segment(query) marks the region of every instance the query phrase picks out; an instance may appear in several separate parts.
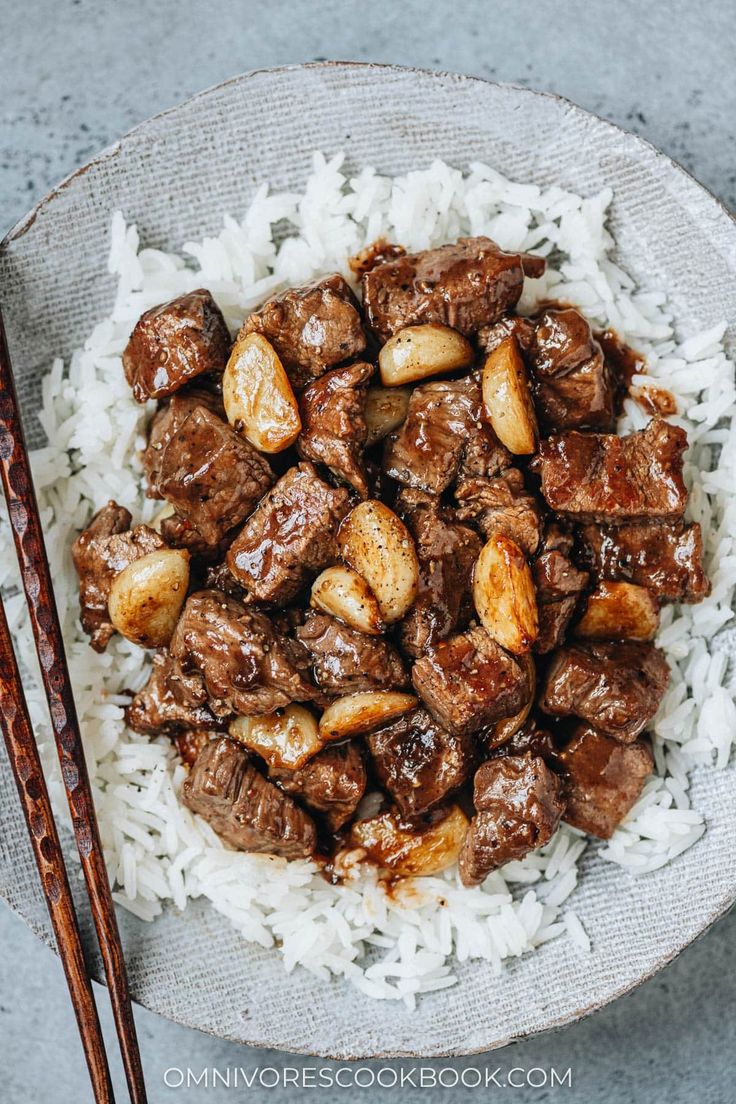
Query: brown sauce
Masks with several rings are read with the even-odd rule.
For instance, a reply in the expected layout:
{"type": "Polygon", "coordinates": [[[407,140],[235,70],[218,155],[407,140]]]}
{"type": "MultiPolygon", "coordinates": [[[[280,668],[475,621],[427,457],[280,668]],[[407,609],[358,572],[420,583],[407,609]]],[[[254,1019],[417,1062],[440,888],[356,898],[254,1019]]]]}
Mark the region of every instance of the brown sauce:
{"type": "Polygon", "coordinates": [[[530,317],[535,319],[542,315],[546,310],[575,310],[579,313],[583,313],[581,308],[572,303],[566,301],[554,299],[542,299],[536,305],[533,313],[530,317]]]}
{"type": "Polygon", "coordinates": [[[416,884],[417,878],[421,878],[421,874],[412,877],[401,875],[390,875],[381,879],[380,884],[385,894],[388,899],[403,908],[408,909],[421,907],[427,900],[427,894],[416,884]]]}
{"type": "Polygon", "coordinates": [[[667,416],[677,414],[677,403],[673,395],[668,391],[658,386],[651,385],[646,387],[634,387],[630,388],[631,397],[649,414],[667,416]]]}
{"type": "Polygon", "coordinates": [[[658,386],[652,385],[646,387],[632,386],[633,375],[646,374],[646,360],[642,355],[622,341],[614,329],[610,329],[595,334],[607,359],[614,369],[618,377],[623,395],[629,394],[644,411],[652,415],[668,416],[677,413],[677,404],[673,395],[668,391],[658,386]]]}
{"type": "Polygon", "coordinates": [[[623,389],[630,392],[632,377],[636,374],[646,373],[646,362],[644,357],[621,340],[615,330],[609,329],[594,334],[603,350],[606,358],[614,369],[623,389]]]}
{"type": "Polygon", "coordinates": [[[404,884],[413,880],[409,877],[392,873],[363,852],[362,857],[350,862],[347,869],[335,861],[336,855],[329,859],[319,855],[314,855],[313,860],[320,868],[320,873],[324,879],[332,885],[338,886],[344,884],[348,871],[353,872],[357,869],[365,870],[372,868],[378,874],[379,884],[387,897],[408,907],[410,903],[407,899],[407,891],[411,896],[411,887],[404,884]]]}

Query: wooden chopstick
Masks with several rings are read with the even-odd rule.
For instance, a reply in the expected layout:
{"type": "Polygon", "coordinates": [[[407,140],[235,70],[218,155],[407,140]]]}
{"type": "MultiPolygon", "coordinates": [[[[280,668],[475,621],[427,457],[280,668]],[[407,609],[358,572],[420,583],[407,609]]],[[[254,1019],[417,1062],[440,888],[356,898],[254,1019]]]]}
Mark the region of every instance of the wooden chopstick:
{"type": "Polygon", "coordinates": [[[51,577],[44,542],[41,523],[22,426],[2,315],[0,310],[0,475],[5,491],[17,553],[67,798],[105,971],[131,1101],[135,1104],[146,1103],[146,1093],[125,964],[102,848],[51,577]]]}
{"type": "Polygon", "coordinates": [[[60,843],[22,686],[3,603],[0,597],[0,722],[56,940],[75,1012],[96,1102],[100,1104],[115,1104],[103,1037],[90,980],[87,973],[76,914],[60,843]]]}

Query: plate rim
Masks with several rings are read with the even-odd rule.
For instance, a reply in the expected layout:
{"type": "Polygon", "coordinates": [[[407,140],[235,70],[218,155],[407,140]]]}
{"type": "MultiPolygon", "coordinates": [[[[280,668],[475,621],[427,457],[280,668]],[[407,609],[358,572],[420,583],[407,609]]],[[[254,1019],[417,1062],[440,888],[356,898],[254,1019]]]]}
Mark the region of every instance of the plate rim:
{"type": "Polygon", "coordinates": [[[374,69],[382,72],[409,73],[424,77],[449,79],[462,83],[479,83],[525,95],[537,99],[541,98],[565,105],[571,113],[593,119],[639,144],[658,161],[666,162],[684,177],[688,185],[704,192],[726,218],[736,229],[736,215],[708,186],[704,184],[678,160],[661,150],[651,141],[596,112],[584,108],[568,97],[560,93],[536,89],[510,81],[500,81],[474,74],[468,74],[453,70],[373,61],[326,59],[325,60],[269,66],[248,70],[212,84],[175,104],[151,115],[135,124],[114,141],[89,158],[86,162],[64,176],[22,216],[9,228],[0,241],[0,251],[5,251],[14,241],[23,236],[36,220],[41,211],[77,178],[102,163],[117,155],[121,145],[151,124],[165,119],[169,115],[231,85],[242,84],[254,78],[302,70],[321,70],[338,69],[353,70],[374,69]]]}

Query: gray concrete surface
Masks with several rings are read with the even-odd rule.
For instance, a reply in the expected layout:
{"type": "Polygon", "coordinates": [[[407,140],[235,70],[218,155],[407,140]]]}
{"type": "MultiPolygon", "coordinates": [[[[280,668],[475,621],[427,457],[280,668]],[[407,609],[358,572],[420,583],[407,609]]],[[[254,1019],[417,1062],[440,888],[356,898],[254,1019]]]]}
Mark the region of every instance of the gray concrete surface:
{"type": "MultiPolygon", "coordinates": [[[[8,227],[56,181],[137,122],[226,77],[247,69],[326,57],[367,59],[457,70],[559,92],[642,135],[680,161],[727,203],[736,208],[736,79],[733,68],[733,5],[731,0],[666,0],[646,5],[634,0],[518,0],[514,5],[487,0],[372,0],[284,0],[266,5],[248,0],[125,0],[34,0],[26,6],[0,0],[0,231],[8,227]]],[[[513,1100],[605,1104],[728,1104],[736,1098],[733,948],[736,917],[730,916],[642,989],[586,1021],[494,1054],[452,1063],[422,1063],[438,1076],[441,1068],[496,1070],[501,1083],[514,1067],[546,1070],[546,1086],[515,1089],[513,1100]],[[550,1087],[551,1067],[561,1074],[572,1068],[572,1086],[550,1087]]],[[[58,961],[4,907],[0,910],[0,1101],[9,1104],[76,1104],[90,1097],[58,961]]],[[[309,1070],[316,1062],[227,1044],[173,1025],[140,1009],[138,1019],[151,1102],[262,1099],[284,1104],[302,1097],[299,1089],[237,1086],[166,1088],[164,1071],[188,1066],[196,1077],[216,1067],[233,1085],[237,1068],[250,1075],[267,1067],[309,1070]]],[[[335,1101],[354,1090],[364,1099],[448,1101],[505,1095],[491,1083],[484,1091],[451,1087],[452,1074],[444,1073],[445,1088],[322,1089],[319,1098],[335,1101]]],[[[110,1021],[103,996],[103,1019],[109,1035],[110,1021]]],[[[116,1070],[120,1101],[126,1095],[116,1070]]]]}

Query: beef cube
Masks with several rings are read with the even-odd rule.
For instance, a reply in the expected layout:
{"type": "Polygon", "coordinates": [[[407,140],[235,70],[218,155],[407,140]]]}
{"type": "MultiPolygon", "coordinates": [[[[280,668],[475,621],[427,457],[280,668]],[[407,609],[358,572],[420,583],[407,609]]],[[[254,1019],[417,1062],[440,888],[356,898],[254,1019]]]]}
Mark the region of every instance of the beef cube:
{"type": "Polygon", "coordinates": [[[538,654],[545,654],[560,646],[583,592],[588,585],[589,577],[587,572],[578,569],[568,555],[574,540],[555,523],[547,525],[542,551],[531,566],[536,590],[539,621],[539,632],[532,649],[538,654]]]}
{"type": "Polygon", "coordinates": [[[295,637],[306,649],[310,656],[313,676],[318,686],[328,695],[343,695],[365,691],[405,687],[408,681],[405,666],[398,652],[385,640],[377,636],[370,636],[353,629],[336,618],[318,611],[308,611],[303,625],[296,628],[295,637]]]}
{"type": "Polygon", "coordinates": [[[366,738],[380,785],[390,793],[404,817],[416,817],[439,804],[466,782],[474,764],[475,752],[472,742],[467,736],[456,736],[440,727],[425,709],[417,708],[366,738]]]}
{"type": "Polygon", "coordinates": [[[307,676],[308,655],[301,645],[286,638],[278,637],[267,617],[219,591],[210,590],[197,592],[189,596],[170,644],[171,655],[188,671],[198,671],[204,679],[210,708],[217,715],[237,714],[245,716],[270,713],[294,701],[310,701],[321,697],[307,676]]]}
{"type": "Polygon", "coordinates": [[[483,327],[477,334],[476,339],[479,349],[487,355],[503,343],[509,336],[513,336],[522,352],[525,356],[529,353],[535,337],[535,321],[531,318],[512,314],[508,314],[492,325],[483,327]]]}
{"type": "Polygon", "coordinates": [[[232,529],[245,519],[273,481],[273,474],[268,463],[250,443],[227,424],[203,406],[197,406],[169,440],[161,456],[158,487],[163,497],[173,505],[177,513],[191,523],[209,545],[215,545],[232,529]]]}
{"type": "Polygon", "coordinates": [[[280,604],[288,602],[305,586],[311,576],[337,560],[336,530],[350,507],[348,491],[344,488],[334,488],[322,480],[311,463],[302,463],[286,472],[264,498],[251,516],[230,548],[226,561],[232,574],[248,593],[250,600],[280,604]]]}
{"type": "Polygon", "coordinates": [[[132,515],[128,509],[119,505],[113,500],[109,500],[107,504],[95,513],[85,529],[78,539],[77,544],[82,548],[92,541],[126,533],[132,526],[132,515]]]}
{"type": "Polygon", "coordinates": [[[316,755],[304,766],[298,770],[276,769],[269,770],[269,779],[273,781],[283,790],[305,805],[312,812],[320,815],[331,832],[337,832],[351,819],[365,792],[367,781],[367,774],[362,753],[357,743],[351,741],[327,747],[316,755]]]}
{"type": "Polygon", "coordinates": [[[445,324],[469,336],[516,306],[522,292],[524,276],[540,277],[545,269],[544,259],[524,254],[505,252],[487,237],[460,238],[456,243],[387,261],[369,270],[362,278],[363,304],[369,324],[382,342],[406,326],[424,323],[445,324]]]}
{"type": "Polygon", "coordinates": [[[185,729],[175,733],[174,742],[182,762],[188,767],[192,767],[201,751],[212,739],[223,738],[226,734],[221,730],[195,729],[185,729]]]}
{"type": "Polygon", "coordinates": [[[503,535],[513,540],[529,557],[536,552],[540,542],[542,523],[541,507],[536,497],[526,490],[522,472],[512,466],[494,478],[470,477],[459,482],[455,491],[458,507],[457,514],[459,519],[473,522],[487,539],[495,535],[503,535]]]}
{"type": "Polygon", "coordinates": [[[537,595],[539,631],[532,649],[538,654],[545,654],[560,646],[577,607],[580,598],[588,583],[588,573],[579,570],[565,554],[556,550],[551,550],[542,553],[534,562],[532,569],[537,595]]]}
{"type": "Polygon", "coordinates": [[[535,466],[541,475],[542,493],[552,510],[580,521],[624,522],[657,518],[675,521],[684,511],[688,495],[682,477],[682,456],[687,446],[687,436],[684,430],[656,417],[645,430],[624,436],[572,432],[551,437],[541,443],[535,466]]]}
{"type": "Polygon", "coordinates": [[[298,452],[302,458],[325,464],[337,478],[353,487],[363,499],[370,496],[362,455],[367,435],[367,427],[364,413],[368,385],[374,370],[370,364],[360,362],[327,372],[306,388],[299,401],[302,429],[297,441],[298,452]]]}
{"type": "Polygon", "coordinates": [[[560,760],[568,775],[566,822],[583,831],[604,839],[608,839],[636,802],[654,765],[652,753],[648,744],[640,739],[626,746],[586,724],[579,724],[572,737],[560,753],[560,760]]]}
{"type": "Polygon", "coordinates": [[[528,358],[532,375],[532,390],[541,428],[546,433],[577,429],[608,431],[614,429],[616,383],[601,346],[594,337],[587,320],[574,308],[545,310],[537,320],[528,358]]]}
{"type": "Polygon", "coordinates": [[[99,651],[103,651],[114,631],[108,615],[108,597],[113,576],[104,553],[110,537],[128,533],[132,524],[132,514],[112,500],[107,505],[97,512],[72,546],[72,557],[80,582],[80,602],[82,627],[91,638],[92,647],[99,651]]]}
{"type": "Polygon", "coordinates": [[[543,551],[560,551],[569,557],[572,553],[575,545],[575,531],[570,523],[561,521],[548,516],[545,522],[543,541],[543,551]]]}
{"type": "Polygon", "coordinates": [[[489,425],[482,421],[482,404],[480,384],[473,375],[457,381],[427,383],[417,386],[412,392],[406,419],[400,429],[387,438],[384,456],[384,470],[391,477],[401,483],[431,494],[440,494],[449,487],[458,476],[493,476],[511,463],[510,455],[497,439],[489,425]]]}
{"type": "Polygon", "coordinates": [[[608,526],[591,524],[580,529],[583,558],[598,579],[629,582],[649,588],[660,600],[692,603],[700,601],[710,593],[710,583],[703,567],[701,525],[679,522],[608,526]]]}
{"type": "Polygon", "coordinates": [[[637,642],[578,644],[565,647],[552,656],[540,705],[546,713],[556,716],[575,715],[623,743],[632,743],[655,714],[665,693],[670,675],[668,663],[663,654],[653,645],[637,642]]]}
{"type": "Polygon", "coordinates": [[[123,370],[137,402],[144,402],[151,398],[159,399],[170,395],[195,378],[207,373],[223,373],[230,350],[230,335],[222,314],[209,292],[202,288],[146,311],[137,322],[123,355],[123,370]]]}
{"type": "Polygon", "coordinates": [[[287,795],[261,775],[250,760],[244,749],[229,739],[222,738],[211,741],[202,749],[182,787],[182,800],[187,807],[204,818],[224,841],[239,850],[277,855],[289,859],[310,858],[316,848],[316,831],[312,819],[287,795]]]}
{"type": "Polygon", "coordinates": [[[401,643],[405,651],[416,658],[423,654],[428,646],[450,635],[468,619],[472,611],[472,571],[481,549],[480,537],[471,529],[458,523],[455,511],[441,505],[438,498],[410,488],[403,488],[397,500],[397,510],[407,525],[414,539],[419,565],[419,584],[416,600],[400,625],[401,643]]]}
{"type": "MultiPolygon", "coordinates": [[[[221,591],[245,604],[247,600],[247,594],[230,572],[225,561],[208,565],[204,574],[203,585],[205,589],[212,589],[221,591]]],[[[272,611],[273,615],[277,611],[272,611]]],[[[275,616],[273,620],[275,625],[275,616]]]]}
{"type": "Polygon", "coordinates": [[[148,440],[143,456],[143,469],[148,483],[147,496],[153,498],[163,498],[159,486],[161,470],[161,458],[166,445],[179,430],[190,414],[199,406],[204,406],[217,416],[225,418],[221,398],[213,391],[208,391],[201,387],[189,387],[171,396],[170,400],[159,407],[149,425],[148,440]]]}
{"type": "Polygon", "coordinates": [[[272,297],[246,319],[240,332],[241,337],[253,332],[261,334],[273,345],[293,383],[300,388],[319,376],[329,368],[341,362],[360,355],[367,346],[358,303],[348,284],[337,272],[299,288],[291,288],[272,297]]]}
{"type": "MultiPolygon", "coordinates": [[[[559,647],[564,643],[569,625],[575,613],[578,601],[580,595],[574,594],[554,602],[544,603],[538,603],[539,632],[533,646],[533,651],[538,655],[545,655],[559,647]]],[[[560,554],[551,554],[557,556],[560,554]]]]}
{"type": "Polygon", "coordinates": [[[548,730],[539,728],[534,719],[528,719],[512,736],[499,745],[492,746],[486,738],[485,745],[491,758],[495,758],[507,756],[529,756],[542,758],[552,770],[559,770],[559,752],[554,738],[548,730]]]}
{"type": "Polygon", "coordinates": [[[497,721],[516,714],[528,698],[528,678],[518,662],[494,641],[482,627],[476,627],[465,633],[454,636],[428,649],[427,653],[415,663],[412,672],[412,681],[417,692],[438,723],[454,734],[472,734],[497,721]]]}
{"type": "Polygon", "coordinates": [[[459,859],[460,878],[465,886],[479,885],[494,870],[509,862],[523,859],[529,852],[547,844],[556,830],[565,807],[561,779],[549,769],[542,758],[527,756],[502,756],[486,761],[476,772],[474,783],[474,805],[477,813],[472,819],[459,859]]]}
{"type": "MultiPolygon", "coordinates": [[[[632,387],[631,382],[635,374],[646,373],[646,358],[622,340],[614,328],[609,328],[604,331],[596,331],[594,335],[603,350],[611,374],[615,383],[617,392],[616,399],[617,405],[629,394],[635,395],[638,391],[637,402],[641,397],[641,389],[632,387]]],[[[673,397],[667,392],[657,390],[658,394],[665,398],[665,406],[674,403],[673,397]]],[[[656,410],[650,410],[651,413],[671,414],[676,412],[676,404],[671,408],[666,410],[661,407],[656,410]]],[[[647,403],[641,402],[642,408],[648,409],[647,403]]]]}
{"type": "Polygon", "coordinates": [[[496,436],[489,423],[481,420],[486,415],[482,414],[480,420],[468,434],[457,471],[458,483],[475,477],[489,478],[498,474],[510,464],[511,456],[496,436]]]}
{"type": "Polygon", "coordinates": [[[188,550],[192,555],[200,558],[203,563],[212,563],[220,559],[227,549],[232,540],[234,535],[233,531],[228,532],[218,541],[214,544],[209,543],[188,520],[175,512],[161,518],[158,526],[162,537],[168,546],[188,550]]]}
{"type": "Polygon", "coordinates": [[[156,735],[175,732],[181,729],[211,729],[217,726],[217,719],[208,704],[208,694],[201,675],[197,671],[187,672],[166,652],[155,654],[150,676],[147,685],[135,695],[126,710],[126,722],[130,728],[147,735],[156,735]]]}
{"type": "Polygon", "coordinates": [[[475,416],[480,417],[480,408],[473,400],[467,401],[463,392],[455,383],[443,383],[420,384],[412,391],[406,418],[399,430],[389,436],[385,444],[384,467],[386,474],[399,482],[422,490],[426,493],[439,494],[447,488],[456,477],[466,440],[475,423],[475,416]]]}
{"type": "Polygon", "coordinates": [[[91,646],[98,652],[104,651],[115,630],[109,617],[108,602],[113,579],[130,564],[151,552],[164,548],[165,544],[159,534],[144,524],[130,529],[132,519],[129,512],[112,501],[96,514],[74,543],[72,549],[72,558],[80,580],[80,602],[82,627],[90,637],[91,646]]]}

